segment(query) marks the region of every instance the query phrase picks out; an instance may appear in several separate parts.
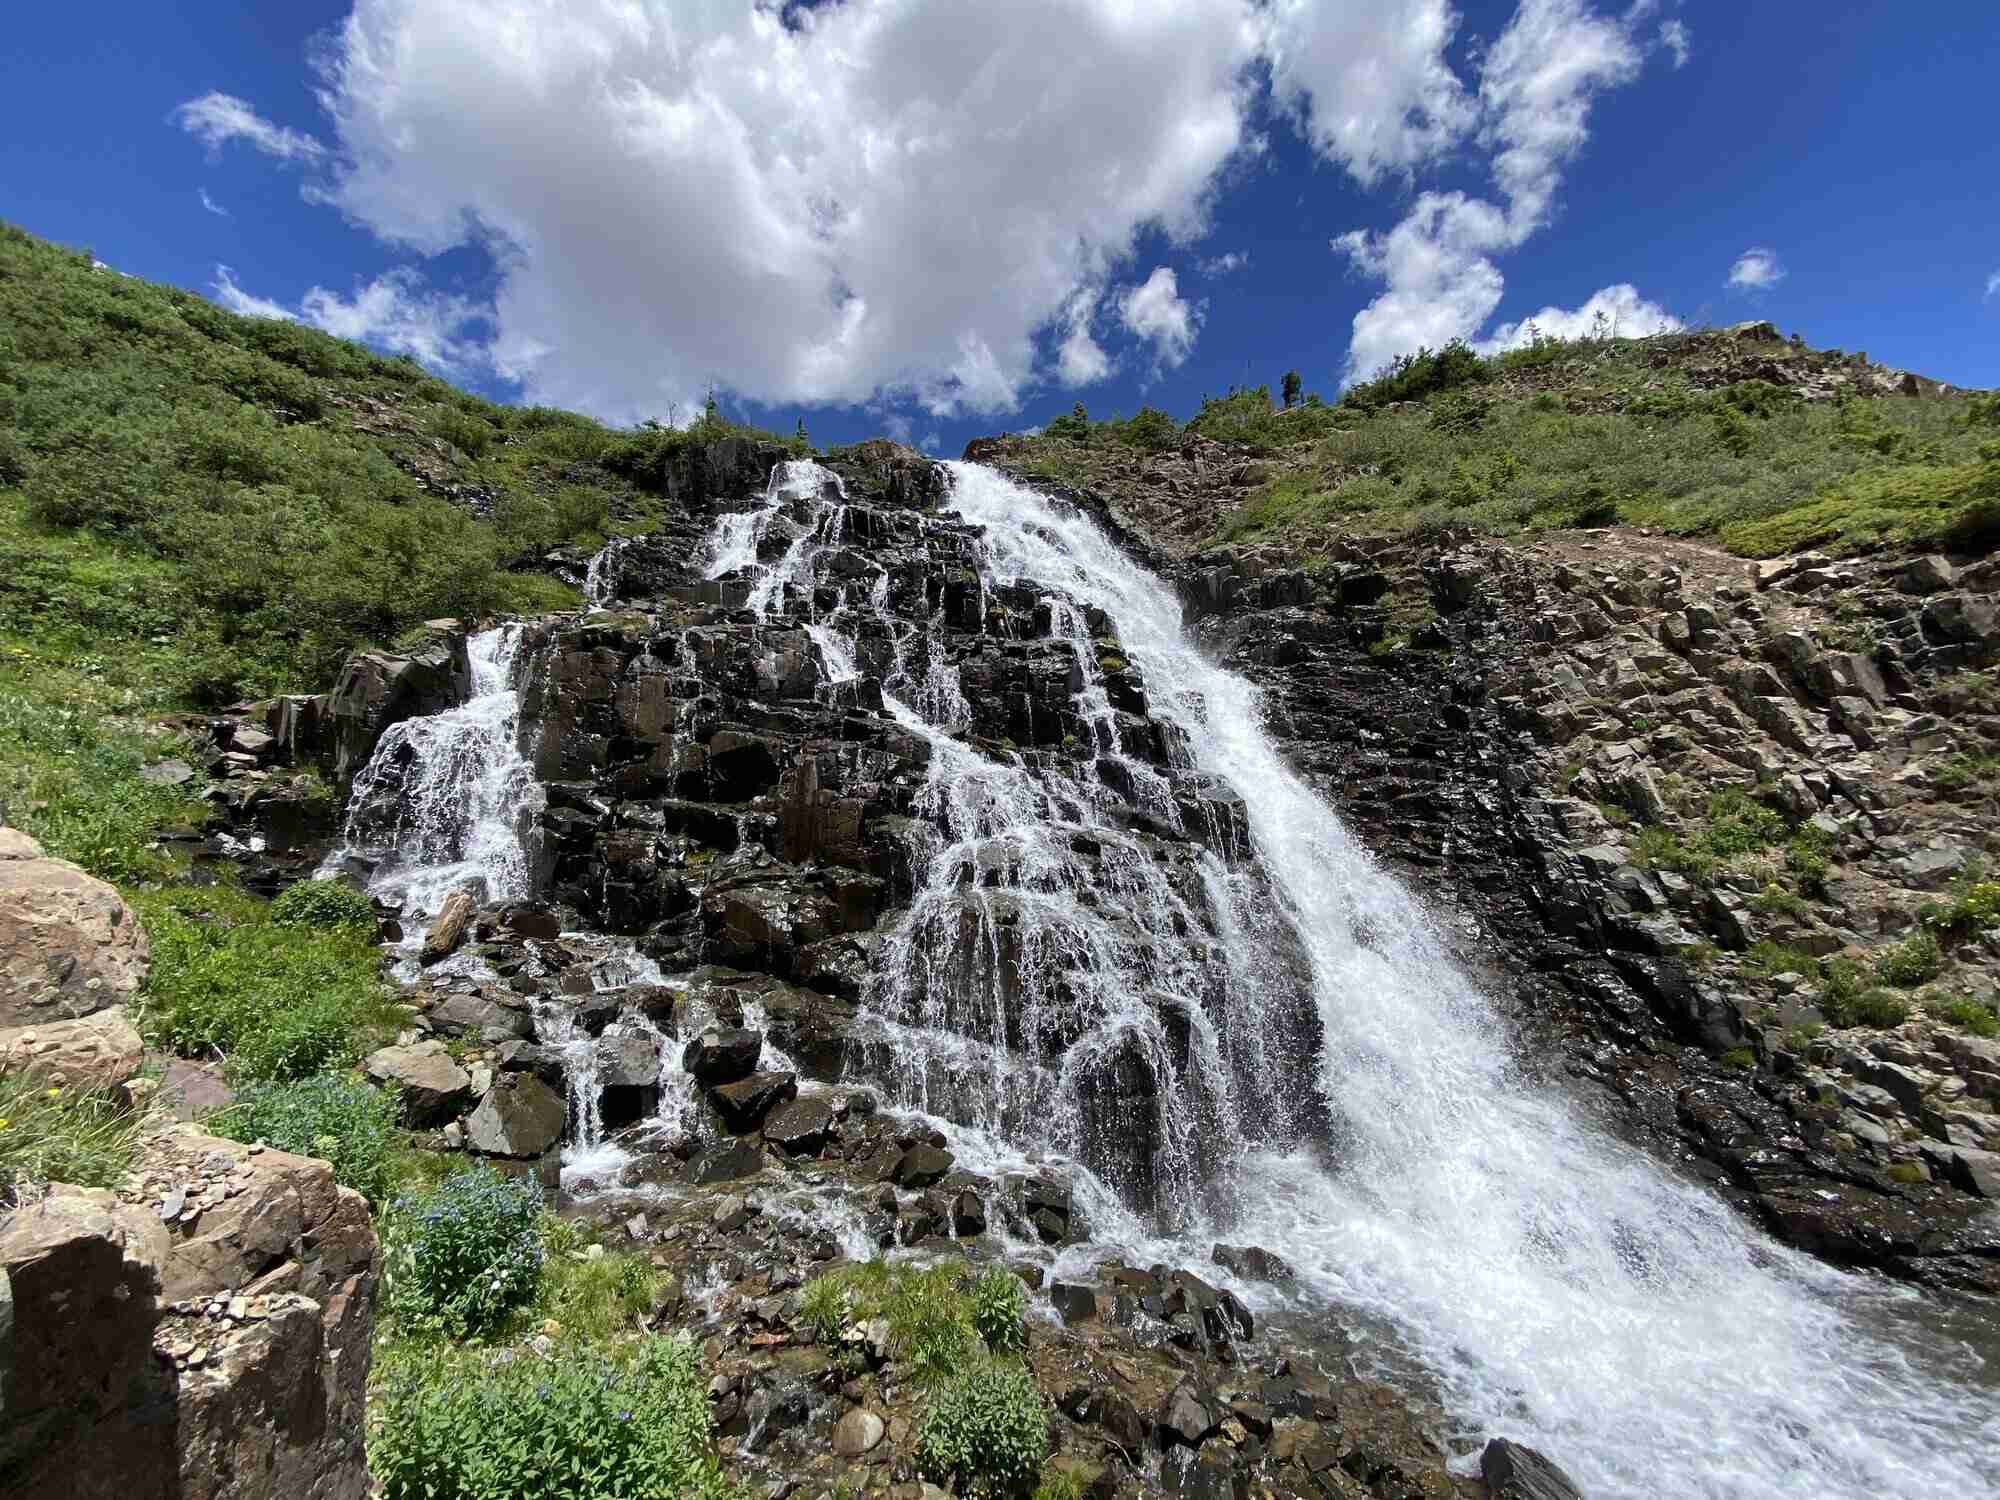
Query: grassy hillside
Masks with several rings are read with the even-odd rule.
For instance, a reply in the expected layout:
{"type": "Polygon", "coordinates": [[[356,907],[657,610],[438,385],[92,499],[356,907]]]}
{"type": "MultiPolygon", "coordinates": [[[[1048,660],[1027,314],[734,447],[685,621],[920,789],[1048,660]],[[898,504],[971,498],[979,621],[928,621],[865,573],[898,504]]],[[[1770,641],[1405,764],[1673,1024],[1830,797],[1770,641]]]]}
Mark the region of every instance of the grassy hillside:
{"type": "Polygon", "coordinates": [[[1450,520],[1501,532],[1617,522],[1712,538],[1743,556],[1764,557],[1814,547],[1845,553],[1900,545],[1977,552],[2000,542],[2000,396],[1873,394],[1891,384],[1847,356],[1770,338],[1748,342],[1715,331],[1638,339],[1547,340],[1489,359],[1458,345],[1403,361],[1329,405],[1315,399],[1278,411],[1264,387],[1211,399],[1185,424],[1150,409],[1129,421],[1091,422],[1079,414],[1059,419],[1013,452],[1029,471],[1079,483],[1098,483],[1202,437],[1225,443],[1260,461],[1260,482],[1216,514],[1210,540],[1288,539],[1306,548],[1331,531],[1391,530],[1450,520]],[[1806,400],[1805,390],[1831,392],[1832,399],[1806,400]]]}
{"type": "Polygon", "coordinates": [[[390,640],[421,619],[573,604],[574,593],[530,567],[553,544],[599,545],[608,531],[641,528],[658,499],[664,451],[732,425],[712,417],[699,432],[616,431],[569,412],[500,406],[455,389],[416,366],[287,322],[235,317],[197,295],[124,276],[11,227],[0,226],[0,647],[117,681],[143,705],[220,702],[288,687],[320,687],[352,645],[390,640]]]}

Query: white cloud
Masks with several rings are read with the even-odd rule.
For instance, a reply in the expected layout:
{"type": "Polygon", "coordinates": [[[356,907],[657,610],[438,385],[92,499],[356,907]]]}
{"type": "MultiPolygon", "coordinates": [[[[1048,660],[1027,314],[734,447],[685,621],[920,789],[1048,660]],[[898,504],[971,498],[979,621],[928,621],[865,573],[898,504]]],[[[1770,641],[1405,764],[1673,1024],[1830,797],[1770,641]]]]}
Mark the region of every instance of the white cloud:
{"type": "Polygon", "coordinates": [[[1446,0],[1352,0],[1348,3],[1321,3],[1317,0],[1275,0],[1259,17],[1276,99],[1321,154],[1344,167],[1365,186],[1387,173],[1407,172],[1444,154],[1468,132],[1477,118],[1476,104],[1442,55],[1457,29],[1458,17],[1446,0]]]}
{"type": "Polygon", "coordinates": [[[229,266],[218,264],[213,285],[214,300],[228,311],[244,316],[297,322],[297,315],[276,302],[247,292],[237,284],[233,270],[229,266]]]}
{"type": "Polygon", "coordinates": [[[1119,301],[1120,318],[1125,328],[1137,337],[1152,342],[1158,364],[1172,369],[1184,362],[1192,349],[1201,318],[1201,308],[1179,296],[1176,273],[1169,267],[1157,266],[1144,283],[1123,293],[1119,301]]]}
{"type": "Polygon", "coordinates": [[[1422,192],[1403,220],[1387,233],[1352,231],[1331,242],[1362,274],[1384,281],[1386,289],[1354,318],[1347,379],[1358,379],[1402,353],[1475,335],[1499,305],[1505,281],[1492,257],[1516,249],[1551,221],[1564,168],[1588,141],[1588,110],[1598,94],[1635,77],[1643,55],[1634,30],[1648,8],[1641,3],[1617,20],[1593,12],[1587,0],[1526,0],[1480,61],[1476,142],[1493,153],[1490,166],[1502,203],[1455,192],[1422,192]]]}
{"type": "Polygon", "coordinates": [[[934,430],[924,434],[919,445],[922,451],[934,454],[941,450],[943,438],[940,431],[934,430]]]}
{"type": "MultiPolygon", "coordinates": [[[[935,414],[1010,411],[1056,353],[1040,343],[1080,288],[1102,284],[1149,225],[1182,242],[1203,232],[1217,171],[1247,144],[1243,118],[1258,36],[1246,0],[1134,6],[1123,0],[1020,0],[1005,6],[938,7],[874,0],[780,14],[776,6],[699,6],[654,0],[577,0],[556,9],[514,0],[360,0],[332,43],[323,97],[343,152],[328,198],[382,238],[429,254],[471,243],[495,249],[500,272],[493,360],[535,399],[632,419],[709,380],[772,402],[852,402],[900,392],[935,414]]],[[[1070,352],[1071,374],[1091,364],[1081,343],[1070,352]]]]}
{"type": "Polygon", "coordinates": [[[1492,354],[1529,343],[1536,336],[1570,340],[1593,336],[1640,337],[1682,329],[1683,323],[1661,305],[1644,299],[1630,283],[1621,283],[1600,289],[1576,309],[1566,310],[1551,305],[1520,321],[1501,324],[1475,346],[1482,354],[1492,354]]]}
{"type": "Polygon", "coordinates": [[[2000,294],[2000,270],[1996,270],[1988,278],[1985,285],[1985,297],[1990,299],[2000,294]]]}
{"type": "Polygon", "coordinates": [[[231,217],[229,210],[216,202],[208,193],[205,188],[199,188],[198,193],[200,202],[205,209],[212,214],[223,217],[231,217]]]}
{"type": "Polygon", "coordinates": [[[1673,67],[1677,70],[1685,66],[1691,55],[1691,42],[1689,30],[1680,19],[1668,19],[1662,23],[1659,29],[1659,41],[1670,51],[1673,67]]]}
{"type": "Polygon", "coordinates": [[[1726,282],[1730,287],[1750,291],[1764,290],[1779,284],[1788,274],[1775,251],[1764,247],[1752,247],[1742,254],[1732,265],[1726,282]]]}
{"type": "Polygon", "coordinates": [[[1203,259],[1197,262],[1197,269],[1203,274],[1209,276],[1221,276],[1231,274],[1246,267],[1250,262],[1250,254],[1246,251],[1231,251],[1218,256],[1203,259]]]}
{"type": "Polygon", "coordinates": [[[1105,378],[1114,366],[1112,360],[1094,338],[1091,325],[1101,296],[1095,288],[1080,288],[1066,304],[1061,318],[1066,331],[1058,350],[1057,375],[1062,384],[1073,387],[1088,384],[1105,378]]]}
{"type": "Polygon", "coordinates": [[[425,291],[414,268],[397,268],[358,288],[350,298],[316,285],[305,293],[296,312],[273,300],[249,293],[238,284],[230,266],[218,264],[213,288],[215,300],[228,311],[248,316],[302,322],[340,338],[365,342],[390,352],[407,353],[435,369],[454,370],[485,362],[484,346],[473,330],[490,319],[489,311],[469,301],[425,291]]]}
{"type": "Polygon", "coordinates": [[[171,119],[214,151],[231,140],[240,140],[279,160],[310,162],[319,161],[325,154],[325,147],[310,135],[264,120],[246,100],[215,90],[179,105],[171,119]]]}
{"type": "Polygon", "coordinates": [[[912,419],[906,415],[898,413],[890,413],[883,420],[885,433],[894,441],[905,444],[911,444],[913,428],[912,419]]]}

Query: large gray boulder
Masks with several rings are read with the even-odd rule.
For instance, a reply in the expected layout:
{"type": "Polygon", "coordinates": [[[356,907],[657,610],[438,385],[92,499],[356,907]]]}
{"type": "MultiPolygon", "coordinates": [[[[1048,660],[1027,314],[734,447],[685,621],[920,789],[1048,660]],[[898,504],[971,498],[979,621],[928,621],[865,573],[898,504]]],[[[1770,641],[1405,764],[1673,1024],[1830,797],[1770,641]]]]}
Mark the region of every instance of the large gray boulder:
{"type": "Polygon", "coordinates": [[[1536,1450],[1504,1438],[1490,1440],[1481,1457],[1482,1475],[1494,1500],[1582,1500],[1581,1491],[1563,1470],[1536,1450]]]}
{"type": "Polygon", "coordinates": [[[520,1159],[540,1157],[560,1142],[566,1114],[565,1099],[530,1073],[500,1073],[466,1123],[466,1140],[472,1150],[488,1155],[520,1159]]]}
{"type": "Polygon", "coordinates": [[[472,1099],[472,1077],[455,1062],[444,1045],[434,1039],[403,1046],[385,1047],[369,1055],[363,1066],[368,1077],[377,1083],[397,1088],[405,1123],[419,1128],[442,1124],[457,1116],[472,1099]]]}

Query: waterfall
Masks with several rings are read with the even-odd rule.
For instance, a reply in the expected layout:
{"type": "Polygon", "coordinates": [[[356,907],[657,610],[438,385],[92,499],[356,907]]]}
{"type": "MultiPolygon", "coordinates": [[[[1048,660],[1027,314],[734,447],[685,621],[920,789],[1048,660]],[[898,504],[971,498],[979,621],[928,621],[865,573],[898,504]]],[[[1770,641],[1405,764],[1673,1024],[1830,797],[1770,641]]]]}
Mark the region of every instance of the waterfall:
{"type": "Polygon", "coordinates": [[[1282,919],[1305,947],[1321,1039],[1315,1084],[1335,1124],[1336,1159],[1329,1164],[1304,1151],[1252,1151],[1232,1168],[1239,1185],[1231,1234],[1281,1251],[1317,1296],[1379,1315],[1432,1370],[1468,1435],[1505,1432],[1556,1453],[1591,1496],[1965,1496],[2000,1492],[2000,1405],[1968,1384],[1975,1357],[1919,1325],[1920,1297],[1831,1269],[1765,1241],[1707,1193],[1583,1124],[1563,1100],[1524,1081],[1487,1001],[1445,954],[1419,902],[1360,848],[1330,808],[1292,771],[1264,731],[1255,688],[1205,659],[1185,635],[1173,591],[1118,549],[1086,516],[974,464],[954,464],[953,504],[982,527],[989,577],[1021,580],[1090,601],[1107,611],[1126,653],[1143,668],[1155,711],[1182,728],[1195,762],[1244,798],[1257,855],[1282,919]]]}
{"type": "Polygon", "coordinates": [[[601,549],[591,557],[587,566],[583,589],[586,600],[594,607],[606,607],[614,602],[618,583],[617,564],[620,557],[632,544],[633,537],[617,536],[609,539],[601,549]]]}
{"type": "Polygon", "coordinates": [[[519,684],[526,631],[520,624],[508,624],[472,636],[467,644],[473,684],[466,702],[436,714],[404,720],[388,728],[354,782],[341,847],[328,863],[361,854],[377,861],[368,884],[370,894],[399,903],[405,912],[405,953],[415,953],[429,922],[453,888],[482,880],[488,901],[520,900],[532,895],[532,869],[526,838],[543,794],[521,745],[519,684]]]}

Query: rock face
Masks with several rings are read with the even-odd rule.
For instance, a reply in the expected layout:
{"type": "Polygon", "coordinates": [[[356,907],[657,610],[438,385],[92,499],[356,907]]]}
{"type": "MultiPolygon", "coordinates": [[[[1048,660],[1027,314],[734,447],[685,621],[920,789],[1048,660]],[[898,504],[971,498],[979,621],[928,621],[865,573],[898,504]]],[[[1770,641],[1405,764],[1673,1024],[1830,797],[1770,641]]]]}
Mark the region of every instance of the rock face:
{"type": "Polygon", "coordinates": [[[472,1100],[471,1076],[454,1061],[442,1043],[432,1041],[379,1049],[365,1060],[364,1071],[376,1082],[397,1088],[405,1122],[418,1128],[437,1125],[453,1118],[472,1100]]]}
{"type": "Polygon", "coordinates": [[[114,889],[69,862],[48,856],[36,842],[16,829],[0,828],[0,1027],[22,1027],[45,1021],[74,1019],[131,1002],[147,972],[150,954],[144,930],[114,889]]]}
{"type": "Polygon", "coordinates": [[[335,686],[314,714],[321,748],[329,755],[335,777],[345,783],[364,765],[384,730],[400,720],[437,711],[464,698],[470,689],[471,673],[464,631],[453,621],[434,623],[431,641],[405,656],[373,651],[357,653],[347,661],[335,686]]]}
{"type": "Polygon", "coordinates": [[[30,1073],[52,1085],[101,1090],[121,1087],[137,1075],[143,1059],[144,1041],[123,1008],[115,1006],[78,1019],[52,1021],[24,1027],[0,1028],[0,1074],[30,1073]]]}
{"type": "Polygon", "coordinates": [[[512,1158],[538,1158],[560,1143],[565,1117],[564,1098],[531,1073],[504,1073],[496,1078],[466,1123],[466,1141],[473,1150],[489,1155],[512,1158]]]}
{"type": "Polygon", "coordinates": [[[1502,1438],[1494,1438],[1481,1454],[1481,1473],[1494,1500],[1582,1500],[1581,1492],[1561,1469],[1535,1450],[1502,1438]]]}
{"type": "Polygon", "coordinates": [[[367,1495],[363,1411],[373,1320],[376,1244],[365,1206],[356,1194],[335,1185],[328,1164],[203,1136],[186,1127],[149,1140],[124,1194],[62,1187],[0,1222],[0,1268],[12,1289],[14,1317],[6,1428],[0,1439],[0,1491],[29,1500],[361,1500],[367,1495]]]}

